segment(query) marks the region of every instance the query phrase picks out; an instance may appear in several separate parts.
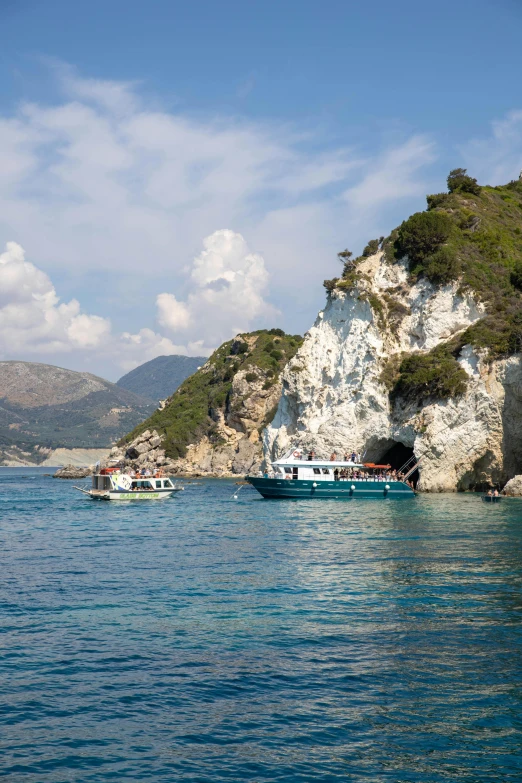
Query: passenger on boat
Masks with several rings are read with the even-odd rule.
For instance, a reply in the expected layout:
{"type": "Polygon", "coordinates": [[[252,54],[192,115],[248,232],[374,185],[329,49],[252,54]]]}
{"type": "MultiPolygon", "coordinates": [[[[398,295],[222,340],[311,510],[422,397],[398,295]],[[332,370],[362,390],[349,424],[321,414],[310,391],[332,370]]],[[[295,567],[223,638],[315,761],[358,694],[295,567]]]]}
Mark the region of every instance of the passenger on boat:
{"type": "Polygon", "coordinates": [[[499,495],[499,493],[497,489],[495,487],[494,493],[493,491],[493,496],[496,497],[500,496],[499,495]]]}
{"type": "Polygon", "coordinates": [[[339,479],[339,469],[336,467],[334,470],[334,481],[338,481],[339,479]]]}
{"type": "Polygon", "coordinates": [[[335,451],[331,453],[330,460],[331,461],[336,461],[337,459],[337,455],[335,451]]]}
{"type": "Polygon", "coordinates": [[[313,449],[311,449],[308,454],[308,461],[313,461],[315,458],[315,453],[313,449]]]}
{"type": "Polygon", "coordinates": [[[356,459],[357,455],[355,451],[353,451],[351,455],[351,460],[352,462],[356,462],[356,459]]]}

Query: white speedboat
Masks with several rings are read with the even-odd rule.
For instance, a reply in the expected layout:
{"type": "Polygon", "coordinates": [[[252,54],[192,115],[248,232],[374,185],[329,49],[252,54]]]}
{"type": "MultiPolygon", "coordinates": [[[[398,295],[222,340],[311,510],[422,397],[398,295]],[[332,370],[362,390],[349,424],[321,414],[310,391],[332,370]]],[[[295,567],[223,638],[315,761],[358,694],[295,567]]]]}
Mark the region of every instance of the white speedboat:
{"type": "Polygon", "coordinates": [[[181,485],[174,484],[170,478],[162,475],[161,470],[151,476],[140,476],[134,477],[123,472],[118,468],[107,467],[92,476],[92,485],[91,489],[74,486],[74,488],[94,499],[105,500],[148,500],[165,498],[184,489],[181,485]]]}

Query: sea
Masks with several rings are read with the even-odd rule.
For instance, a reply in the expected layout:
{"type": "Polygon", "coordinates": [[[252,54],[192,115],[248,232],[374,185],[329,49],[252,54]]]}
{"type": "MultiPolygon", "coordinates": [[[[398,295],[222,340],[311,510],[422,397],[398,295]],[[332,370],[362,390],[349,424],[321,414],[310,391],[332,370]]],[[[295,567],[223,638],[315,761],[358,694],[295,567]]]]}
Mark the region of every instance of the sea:
{"type": "Polygon", "coordinates": [[[209,782],[231,781],[303,783],[339,781],[374,783],[490,783],[522,780],[522,500],[507,498],[492,506],[475,494],[425,495],[402,501],[263,500],[251,487],[224,480],[187,481],[185,490],[168,500],[128,503],[92,501],[73,489],[74,482],[56,480],[37,471],[0,471],[0,776],[10,783],[209,782]]]}

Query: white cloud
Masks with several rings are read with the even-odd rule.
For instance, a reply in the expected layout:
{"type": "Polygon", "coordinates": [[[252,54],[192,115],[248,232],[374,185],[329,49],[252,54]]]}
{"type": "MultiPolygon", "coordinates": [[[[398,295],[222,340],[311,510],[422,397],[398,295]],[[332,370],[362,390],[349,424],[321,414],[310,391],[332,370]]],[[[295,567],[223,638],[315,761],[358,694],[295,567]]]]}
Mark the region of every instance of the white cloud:
{"type": "Polygon", "coordinates": [[[110,332],[110,323],[107,319],[94,315],[88,315],[81,312],[79,303],[74,299],[67,303],[61,303],[49,278],[45,273],[26,260],[23,248],[15,242],[8,242],[5,251],[0,256],[0,352],[5,356],[27,351],[40,353],[63,352],[79,349],[97,347],[110,332]]]}
{"type": "MultiPolygon", "coordinates": [[[[317,134],[280,124],[241,121],[234,117],[195,118],[187,113],[152,107],[131,83],[80,78],[74,70],[62,65],[57,68],[64,98],[49,104],[24,104],[11,116],[0,117],[0,244],[15,238],[37,262],[47,295],[52,287],[48,274],[67,291],[81,291],[82,309],[74,298],[66,305],[54,301],[47,310],[51,323],[38,335],[13,343],[11,352],[72,351],[98,356],[108,314],[120,325],[117,340],[122,363],[157,352],[207,352],[236,331],[251,327],[280,325],[294,331],[306,329],[324,300],[322,280],[336,273],[336,251],[348,245],[356,251],[367,239],[396,225],[395,216],[383,213],[401,199],[415,200],[426,192],[423,169],[433,161],[431,141],[421,136],[391,144],[371,158],[348,145],[324,144],[317,134]],[[155,316],[174,341],[152,330],[155,316]],[[243,236],[257,252],[249,251],[243,236]]],[[[407,206],[394,206],[399,219],[407,206]]],[[[33,318],[38,310],[31,299],[33,318]]]]}
{"type": "Polygon", "coordinates": [[[190,330],[193,335],[200,337],[200,344],[212,348],[239,332],[248,330],[252,323],[261,316],[276,318],[277,312],[264,298],[268,286],[269,276],[262,256],[251,252],[243,236],[231,230],[223,229],[214,232],[203,241],[204,249],[194,260],[190,277],[193,286],[185,303],[178,301],[172,293],[162,293],[157,297],[158,319],[162,325],[177,332],[190,330]]]}
{"type": "Polygon", "coordinates": [[[345,192],[344,199],[360,211],[370,208],[375,209],[385,202],[421,195],[425,195],[425,183],[419,174],[426,165],[434,160],[435,154],[433,142],[425,136],[414,136],[406,142],[384,152],[366,165],[366,172],[361,180],[345,192]]]}
{"type": "Polygon", "coordinates": [[[0,256],[0,357],[13,358],[27,355],[46,358],[50,354],[61,355],[73,352],[85,356],[94,355],[102,362],[110,362],[117,368],[127,371],[159,355],[197,353],[193,348],[197,347],[204,350],[204,346],[176,345],[170,339],[145,327],[135,334],[124,332],[118,335],[111,332],[111,324],[108,319],[82,312],[79,302],[74,299],[67,303],[61,303],[54,287],[47,274],[25,259],[25,250],[15,242],[8,242],[5,251],[0,256]]]}
{"type": "Polygon", "coordinates": [[[522,110],[510,111],[503,119],[492,122],[491,136],[481,139],[477,138],[462,147],[461,152],[471,175],[477,178],[482,183],[488,183],[493,185],[504,184],[510,180],[517,179],[522,168],[522,110]]]}
{"type": "Polygon", "coordinates": [[[160,355],[185,354],[199,355],[202,351],[193,350],[193,346],[176,345],[170,339],[148,328],[144,328],[135,334],[125,332],[120,335],[114,346],[118,356],[118,366],[126,372],[160,355]]]}
{"type": "Polygon", "coordinates": [[[191,317],[190,310],[183,302],[179,302],[173,294],[167,293],[162,293],[157,296],[158,321],[162,325],[174,331],[186,329],[190,325],[191,317]]]}

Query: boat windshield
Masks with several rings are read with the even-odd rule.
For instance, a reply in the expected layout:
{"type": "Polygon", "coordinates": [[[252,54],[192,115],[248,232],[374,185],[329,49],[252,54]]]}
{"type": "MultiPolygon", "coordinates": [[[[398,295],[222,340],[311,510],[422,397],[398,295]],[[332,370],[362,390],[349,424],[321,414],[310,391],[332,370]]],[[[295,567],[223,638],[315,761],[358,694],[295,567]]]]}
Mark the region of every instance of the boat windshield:
{"type": "Polygon", "coordinates": [[[153,488],[150,480],[136,480],[132,482],[131,488],[133,491],[140,490],[152,490],[153,488]]]}

